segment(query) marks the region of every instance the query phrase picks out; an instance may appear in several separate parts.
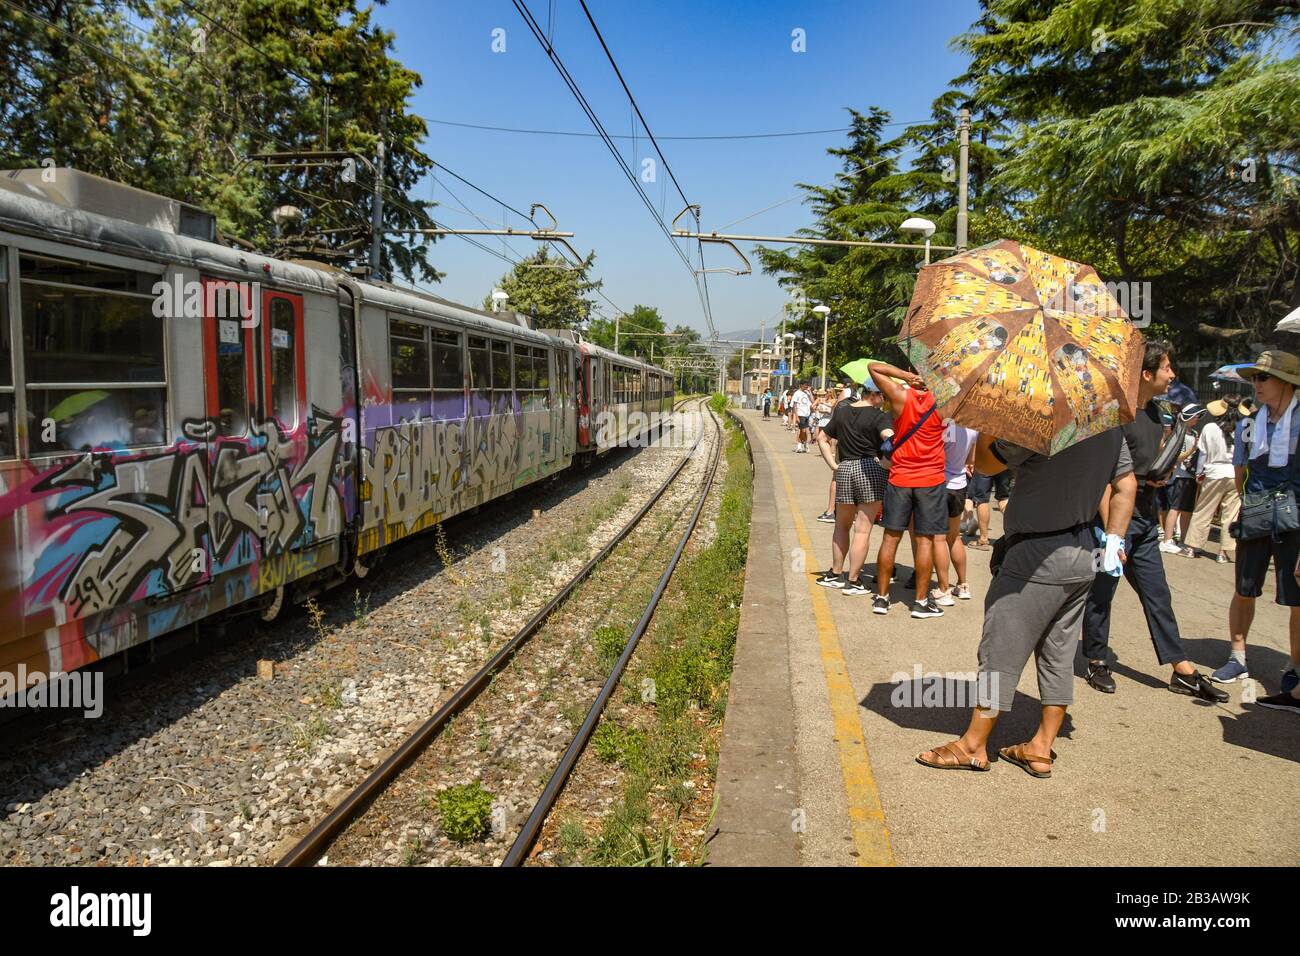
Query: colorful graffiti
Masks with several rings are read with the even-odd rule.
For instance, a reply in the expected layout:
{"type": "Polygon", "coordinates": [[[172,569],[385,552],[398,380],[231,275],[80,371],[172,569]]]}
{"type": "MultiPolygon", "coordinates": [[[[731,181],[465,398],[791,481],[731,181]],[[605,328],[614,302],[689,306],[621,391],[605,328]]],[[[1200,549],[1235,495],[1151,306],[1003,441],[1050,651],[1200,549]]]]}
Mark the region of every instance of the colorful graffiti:
{"type": "MultiPolygon", "coordinates": [[[[274,422],[260,422],[251,438],[203,444],[185,442],[160,455],[119,460],[110,453],[89,452],[41,479],[32,489],[34,495],[50,497],[43,518],[49,544],[38,556],[36,581],[48,595],[49,578],[40,571],[68,566],[66,550],[76,547],[81,553],[56,592],[75,616],[93,614],[136,599],[170,593],[206,581],[225,568],[273,556],[338,534],[344,524],[340,493],[332,479],[340,440],[340,420],[316,411],[308,429],[308,447],[300,462],[293,464],[295,445],[274,422]],[[86,529],[83,534],[62,534],[64,526],[86,529]],[[112,519],[108,528],[94,518],[112,519]]],[[[211,435],[212,422],[187,422],[184,430],[189,440],[211,435]]]]}

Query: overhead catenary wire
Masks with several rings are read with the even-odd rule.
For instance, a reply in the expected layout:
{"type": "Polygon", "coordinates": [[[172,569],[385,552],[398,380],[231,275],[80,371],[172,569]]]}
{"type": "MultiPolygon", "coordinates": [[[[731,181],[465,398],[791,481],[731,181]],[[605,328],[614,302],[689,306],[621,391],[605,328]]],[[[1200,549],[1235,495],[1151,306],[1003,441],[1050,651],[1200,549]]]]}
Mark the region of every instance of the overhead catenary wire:
{"type": "Polygon", "coordinates": [[[656,213],[652,202],[641,187],[635,174],[629,166],[580,88],[557,53],[546,38],[538,23],[522,0],[511,1],[561,76],[566,85],[600,136],[605,145],[651,215],[656,224],[691,275],[711,334],[717,334],[693,265],[688,257],[684,254],[659,214],[656,213]]]}

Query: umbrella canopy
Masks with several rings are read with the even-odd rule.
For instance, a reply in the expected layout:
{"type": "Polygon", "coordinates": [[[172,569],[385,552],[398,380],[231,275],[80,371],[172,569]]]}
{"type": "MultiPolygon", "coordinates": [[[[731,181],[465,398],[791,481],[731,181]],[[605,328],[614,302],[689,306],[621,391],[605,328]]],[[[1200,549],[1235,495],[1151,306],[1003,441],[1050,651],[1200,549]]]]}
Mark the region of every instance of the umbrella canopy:
{"type": "Polygon", "coordinates": [[[852,361],[840,367],[840,371],[849,377],[850,380],[860,384],[864,384],[870,381],[869,368],[872,360],[864,358],[852,361]]]}
{"type": "Polygon", "coordinates": [[[1280,320],[1275,328],[1277,332],[1285,331],[1300,332],[1300,307],[1297,307],[1280,320]]]}
{"type": "Polygon", "coordinates": [[[1222,381],[1228,381],[1236,383],[1247,384],[1245,379],[1240,374],[1241,369],[1250,367],[1252,363],[1242,363],[1238,364],[1231,364],[1222,366],[1210,374],[1210,378],[1222,381]]]}
{"type": "Polygon", "coordinates": [[[935,397],[942,416],[1048,455],[1134,418],[1144,342],[1093,268],[1004,239],[923,267],[904,323],[901,345],[935,397]]]}
{"type": "Polygon", "coordinates": [[[1169,387],[1164,397],[1171,404],[1182,406],[1198,402],[1198,398],[1194,390],[1183,382],[1175,381],[1169,387]]]}
{"type": "Polygon", "coordinates": [[[72,394],[58,403],[49,413],[49,417],[57,421],[69,419],[105,399],[110,397],[108,392],[101,390],[86,390],[72,394]]]}

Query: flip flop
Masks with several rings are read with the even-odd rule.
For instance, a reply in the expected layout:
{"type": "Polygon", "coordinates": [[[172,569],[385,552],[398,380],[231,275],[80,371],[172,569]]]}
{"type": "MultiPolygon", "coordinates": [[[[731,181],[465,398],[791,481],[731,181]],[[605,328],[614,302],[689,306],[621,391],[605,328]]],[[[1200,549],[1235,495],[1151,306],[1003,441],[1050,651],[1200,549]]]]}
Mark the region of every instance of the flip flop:
{"type": "Polygon", "coordinates": [[[1032,769],[1030,763],[1046,763],[1051,765],[1057,757],[1055,751],[1051,751],[1050,758],[1026,753],[1027,742],[1000,749],[999,756],[1022,769],[1030,775],[1036,778],[1049,778],[1052,774],[1051,770],[1044,772],[1032,769]]]}
{"type": "Polygon", "coordinates": [[[935,747],[930,751],[939,758],[937,762],[924,760],[920,754],[915,758],[917,763],[936,769],[949,770],[963,770],[985,772],[990,769],[986,761],[981,761],[967,753],[959,746],[957,741],[935,747]]]}

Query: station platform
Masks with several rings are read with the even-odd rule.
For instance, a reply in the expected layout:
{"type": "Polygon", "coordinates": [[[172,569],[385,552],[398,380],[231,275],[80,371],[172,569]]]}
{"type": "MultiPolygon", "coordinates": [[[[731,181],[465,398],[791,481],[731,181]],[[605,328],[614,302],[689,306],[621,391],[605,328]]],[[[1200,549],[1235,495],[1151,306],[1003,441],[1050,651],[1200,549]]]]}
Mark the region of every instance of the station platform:
{"type": "MultiPolygon", "coordinates": [[[[994,756],[989,773],[941,772],[915,763],[916,754],[959,736],[969,720],[970,706],[905,706],[908,690],[922,703],[923,674],[955,675],[947,689],[975,670],[990,552],[968,550],[972,597],[935,619],[911,619],[908,603],[895,603],[887,616],[872,615],[869,600],[815,585],[816,573],[830,565],[832,526],[815,520],[826,507],[831,473],[815,450],[793,455],[793,434],[757,411],[741,410],[756,467],[746,586],[717,778],[719,804],[709,845],[708,865],[1073,865],[1294,865],[1300,862],[1300,832],[1294,826],[1300,726],[1294,715],[1243,703],[1243,683],[1227,685],[1231,700],[1218,706],[1168,692],[1169,669],[1157,663],[1137,597],[1123,582],[1114,603],[1111,639],[1117,694],[1101,695],[1076,676],[1075,700],[1056,746],[1058,757],[1051,779],[1036,779],[994,756]]],[[[1227,606],[1233,590],[1233,566],[1167,554],[1165,562],[1178,622],[1191,660],[1204,673],[1227,659],[1227,606]]],[[[1258,696],[1276,692],[1288,645],[1288,611],[1274,604],[1272,579],[1258,603],[1248,660],[1258,696]]],[[[1001,717],[989,752],[1032,736],[1040,711],[1032,661],[1021,678],[1012,712],[1001,717]]],[[[904,536],[892,599],[911,601],[901,586],[911,574],[911,556],[904,536]]],[[[874,529],[866,573],[872,572],[881,532],[874,529]]],[[[1001,535],[1000,515],[994,510],[990,536],[1001,535]]]]}

